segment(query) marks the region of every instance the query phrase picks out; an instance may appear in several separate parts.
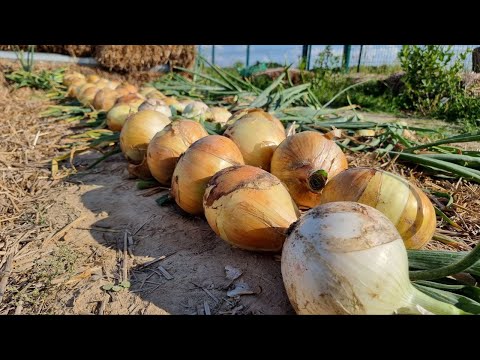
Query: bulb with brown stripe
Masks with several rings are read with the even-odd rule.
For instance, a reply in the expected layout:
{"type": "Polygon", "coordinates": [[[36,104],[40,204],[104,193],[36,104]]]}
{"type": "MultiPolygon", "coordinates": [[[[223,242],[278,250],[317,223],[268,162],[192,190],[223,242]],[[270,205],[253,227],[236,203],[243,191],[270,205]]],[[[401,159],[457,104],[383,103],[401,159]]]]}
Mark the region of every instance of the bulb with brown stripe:
{"type": "Polygon", "coordinates": [[[339,146],[333,141],[328,139],[319,132],[311,131],[307,131],[289,136],[278,146],[273,155],[271,163],[271,173],[276,176],[286,185],[297,205],[304,207],[311,208],[317,206],[320,202],[320,195],[322,190],[327,182],[336,175],[348,168],[348,163],[346,158],[339,146]]]}
{"type": "Polygon", "coordinates": [[[211,177],[221,170],[231,166],[244,164],[241,152],[232,140],[219,135],[209,135],[200,139],[195,142],[180,156],[172,176],[171,193],[177,204],[186,212],[195,215],[199,215],[204,212],[203,205],[203,198],[207,184],[211,177]]]}
{"type": "Polygon", "coordinates": [[[223,134],[233,140],[241,151],[246,164],[259,167],[267,171],[270,171],[270,164],[273,153],[279,144],[286,138],[285,129],[280,121],[270,114],[260,109],[250,109],[237,114],[229,120],[229,126],[223,134]]]}
{"type": "Polygon", "coordinates": [[[201,124],[192,120],[180,119],[168,125],[154,136],[150,142],[147,149],[147,163],[153,177],[161,184],[167,186],[171,184],[172,176],[179,156],[187,150],[189,146],[199,139],[209,135],[201,124]]]}
{"type": "Polygon", "coordinates": [[[395,226],[402,237],[407,249],[419,249],[431,240],[436,228],[436,219],[434,207],[423,191],[399,176],[386,171],[369,168],[361,167],[357,168],[351,168],[339,174],[328,183],[322,192],[321,199],[322,204],[331,202],[344,201],[353,201],[374,207],[388,217],[395,226]]]}
{"type": "Polygon", "coordinates": [[[204,198],[205,216],[212,229],[225,241],[232,245],[243,249],[257,251],[280,251],[286,238],[286,232],[290,225],[296,221],[300,215],[297,207],[287,190],[280,180],[273,175],[257,167],[245,165],[229,167],[217,173],[209,182],[204,198]]]}

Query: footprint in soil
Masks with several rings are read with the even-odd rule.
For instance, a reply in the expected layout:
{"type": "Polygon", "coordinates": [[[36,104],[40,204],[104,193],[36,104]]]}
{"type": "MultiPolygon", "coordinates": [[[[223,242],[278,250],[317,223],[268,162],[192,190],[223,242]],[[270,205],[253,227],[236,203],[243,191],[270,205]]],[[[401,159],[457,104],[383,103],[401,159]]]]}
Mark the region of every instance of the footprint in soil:
{"type": "MultiPolygon", "coordinates": [[[[109,297],[103,295],[107,300],[100,306],[105,313],[233,314],[294,314],[287,297],[281,277],[280,262],[271,254],[260,254],[233,248],[215,235],[204,218],[193,217],[183,212],[173,203],[161,207],[154,201],[163,194],[143,196],[148,190],[137,190],[135,180],[128,179],[125,162],[120,154],[112,157],[89,173],[80,173],[72,179],[80,182],[89,190],[81,194],[82,205],[97,217],[89,226],[90,235],[103,249],[100,259],[109,281],[96,282],[97,293],[89,297],[85,295],[84,303],[92,302],[92,297],[102,296],[101,286],[110,283],[119,284],[123,279],[123,248],[125,229],[132,235],[128,247],[128,272],[129,288],[118,292],[108,291],[109,297]],[[237,279],[227,278],[225,267],[238,269],[242,273],[237,279]],[[233,296],[237,293],[254,293],[233,296]]],[[[83,301],[78,297],[77,305],[83,301]]]]}

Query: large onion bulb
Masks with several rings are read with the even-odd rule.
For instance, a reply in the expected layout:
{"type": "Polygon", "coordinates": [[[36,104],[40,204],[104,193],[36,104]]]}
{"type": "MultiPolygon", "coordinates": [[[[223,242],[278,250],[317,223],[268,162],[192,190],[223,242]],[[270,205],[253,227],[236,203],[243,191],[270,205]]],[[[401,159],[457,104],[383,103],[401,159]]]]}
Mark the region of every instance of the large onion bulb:
{"type": "Polygon", "coordinates": [[[107,116],[107,125],[110,130],[115,131],[121,131],[122,128],[127,118],[138,111],[138,106],[126,104],[118,104],[113,107],[108,111],[107,116]]]}
{"type": "Polygon", "coordinates": [[[205,216],[212,229],[224,240],[234,246],[248,250],[261,251],[280,251],[286,236],[286,231],[292,223],[296,221],[300,214],[296,205],[285,187],[278,178],[259,168],[247,165],[230,167],[222,170],[213,176],[207,187],[204,198],[205,216]]]}
{"type": "Polygon", "coordinates": [[[117,92],[107,87],[102,89],[97,92],[92,103],[93,107],[97,110],[104,111],[109,111],[114,105],[116,101],[119,96],[117,92]]]}
{"type": "Polygon", "coordinates": [[[79,102],[86,106],[87,105],[91,105],[96,95],[100,90],[101,89],[96,86],[91,86],[93,87],[84,88],[86,89],[82,90],[78,97],[79,102]]]}
{"type": "Polygon", "coordinates": [[[120,146],[123,153],[129,162],[135,164],[139,164],[144,160],[149,142],[154,137],[157,132],[161,131],[164,127],[170,123],[170,119],[164,115],[154,111],[148,110],[144,110],[130,116],[125,123],[120,134],[120,146]]]}
{"type": "Polygon", "coordinates": [[[162,100],[152,98],[146,100],[140,105],[138,109],[139,111],[146,110],[151,110],[159,112],[167,116],[167,117],[171,117],[172,113],[170,107],[165,104],[162,100]]]}
{"type": "Polygon", "coordinates": [[[366,205],[352,202],[336,202],[318,206],[305,214],[292,227],[282,250],[281,268],[284,284],[291,303],[298,314],[358,314],[370,314],[417,313],[416,304],[434,314],[460,314],[464,312],[452,305],[435,300],[414,288],[409,279],[407,252],[403,242],[394,225],[379,211],[366,205]]]}
{"type": "Polygon", "coordinates": [[[81,81],[86,82],[85,76],[83,74],[76,72],[72,72],[74,73],[69,73],[64,75],[63,80],[63,84],[66,86],[70,86],[75,82],[81,81]]]}
{"type": "Polygon", "coordinates": [[[339,173],[348,168],[348,163],[344,154],[338,145],[333,141],[326,138],[318,132],[312,131],[305,131],[288,137],[278,146],[273,155],[271,162],[271,173],[278,177],[286,185],[297,205],[312,208],[320,203],[320,194],[327,181],[339,173]]]}
{"type": "Polygon", "coordinates": [[[225,137],[217,135],[210,135],[200,139],[193,143],[179,159],[174,171],[172,179],[171,190],[172,195],[178,205],[185,211],[191,214],[198,215],[203,213],[203,197],[207,184],[211,177],[220,170],[231,166],[244,164],[241,153],[237,146],[229,139],[225,137]]]}
{"type": "Polygon", "coordinates": [[[149,143],[147,151],[147,163],[152,175],[160,184],[168,186],[171,184],[172,175],[179,157],[183,153],[187,150],[189,146],[199,139],[208,135],[205,129],[197,122],[190,120],[178,120],[168,125],[161,131],[157,133],[149,143]]]}
{"type": "Polygon", "coordinates": [[[399,176],[386,171],[361,167],[359,168],[351,168],[339,174],[328,183],[324,189],[320,199],[321,203],[340,201],[353,201],[365,204],[373,207],[385,214],[395,226],[404,240],[407,249],[419,249],[432,239],[436,226],[436,215],[432,204],[423,191],[399,176]]]}
{"type": "Polygon", "coordinates": [[[278,119],[260,109],[252,109],[243,115],[226,129],[224,135],[234,141],[242,153],[246,164],[259,167],[269,172],[271,159],[274,152],[277,147],[286,137],[284,128],[278,119]]]}

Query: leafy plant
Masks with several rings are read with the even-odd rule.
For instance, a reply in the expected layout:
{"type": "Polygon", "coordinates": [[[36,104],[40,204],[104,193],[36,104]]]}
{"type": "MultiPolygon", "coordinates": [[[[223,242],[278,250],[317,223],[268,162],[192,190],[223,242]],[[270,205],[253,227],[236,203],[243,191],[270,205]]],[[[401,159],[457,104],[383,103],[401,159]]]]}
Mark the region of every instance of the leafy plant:
{"type": "Polygon", "coordinates": [[[449,120],[463,120],[470,121],[480,118],[480,100],[468,95],[462,85],[462,80],[460,74],[463,69],[465,59],[470,51],[463,52],[454,60],[455,53],[451,46],[431,45],[422,46],[416,45],[404,45],[399,54],[400,62],[405,73],[402,79],[404,86],[398,99],[399,104],[401,108],[418,112],[426,116],[432,116],[449,120]]]}

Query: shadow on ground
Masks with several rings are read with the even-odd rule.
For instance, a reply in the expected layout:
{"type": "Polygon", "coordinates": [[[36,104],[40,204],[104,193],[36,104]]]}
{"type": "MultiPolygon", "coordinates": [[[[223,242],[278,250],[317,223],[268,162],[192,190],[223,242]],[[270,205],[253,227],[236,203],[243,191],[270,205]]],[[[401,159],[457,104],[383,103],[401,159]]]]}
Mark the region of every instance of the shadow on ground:
{"type": "Polygon", "coordinates": [[[81,201],[89,218],[82,224],[83,230],[88,229],[90,235],[82,238],[86,242],[94,240],[106,250],[102,256],[103,269],[109,279],[95,285],[97,299],[102,286],[108,283],[119,283],[122,279],[122,268],[124,231],[128,230],[133,236],[132,256],[128,256],[130,289],[116,292],[108,291],[112,298],[106,302],[121,302],[117,307],[106,307],[105,313],[145,313],[132,308],[141,299],[140,309],[147,303],[150,309],[147,313],[194,314],[272,314],[289,314],[293,313],[285,292],[281,276],[279,258],[269,254],[259,254],[236,249],[225,243],[213,233],[205,219],[184,214],[174,203],[161,207],[154,201],[163,194],[144,195],[152,190],[137,190],[135,180],[128,179],[125,162],[120,154],[112,157],[89,172],[80,173],[70,179],[81,187],[81,201]],[[254,294],[235,296],[228,296],[227,291],[247,286],[254,294]],[[234,281],[226,277],[226,266],[241,270],[242,275],[234,281]],[[164,256],[164,259],[147,266],[141,265],[164,256]]]}

